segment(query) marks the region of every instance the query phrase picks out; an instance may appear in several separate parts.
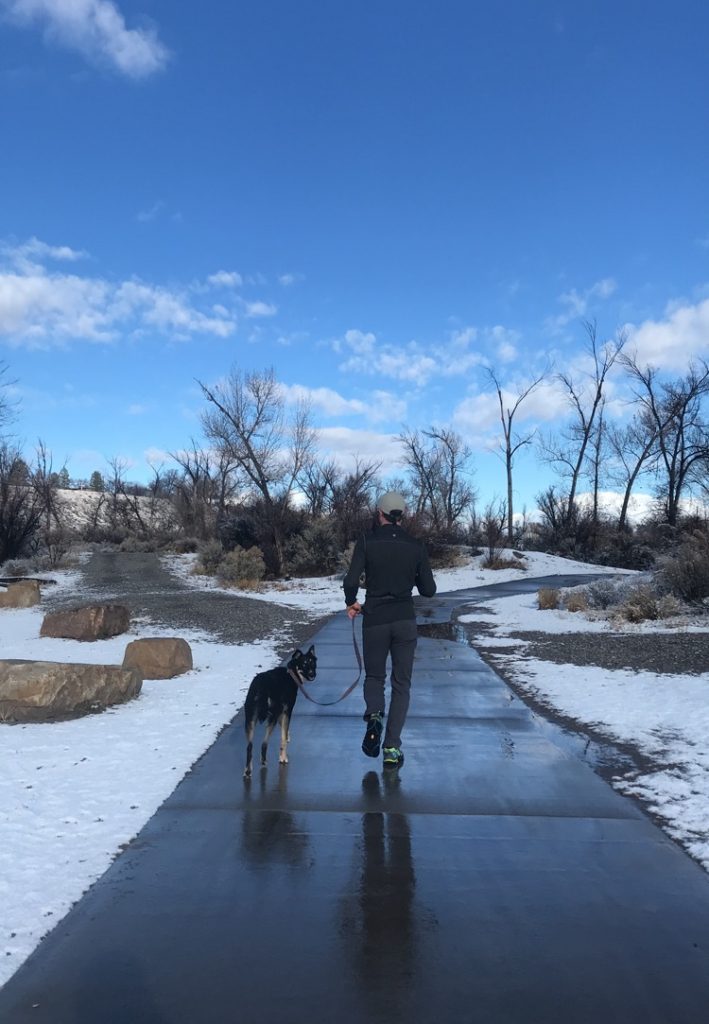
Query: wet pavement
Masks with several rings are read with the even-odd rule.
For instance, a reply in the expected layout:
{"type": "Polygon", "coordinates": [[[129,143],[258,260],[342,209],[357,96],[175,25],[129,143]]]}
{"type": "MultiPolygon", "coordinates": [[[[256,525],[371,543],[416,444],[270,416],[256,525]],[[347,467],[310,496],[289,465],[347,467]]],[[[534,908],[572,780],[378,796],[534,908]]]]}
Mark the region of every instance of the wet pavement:
{"type": "MultiPolygon", "coordinates": [[[[241,715],[219,738],[134,841],[0,992],[0,1020],[9,1024],[318,1024],[435,1024],[705,1024],[709,1016],[709,877],[631,803],[617,794],[586,764],[553,741],[534,716],[472,649],[451,640],[423,638],[418,643],[411,710],[404,737],[407,764],[398,772],[387,772],[359,751],[363,726],[358,695],[331,708],[319,708],[299,698],[293,721],[289,766],[279,767],[275,733],[267,766],[246,783],[242,777],[245,748],[241,715]]],[[[356,674],[349,622],[341,614],[317,632],[318,676],[310,690],[323,701],[337,696],[356,674]]],[[[466,596],[458,594],[420,603],[423,621],[445,621],[466,596]]],[[[514,590],[502,584],[479,599],[514,590]]]]}

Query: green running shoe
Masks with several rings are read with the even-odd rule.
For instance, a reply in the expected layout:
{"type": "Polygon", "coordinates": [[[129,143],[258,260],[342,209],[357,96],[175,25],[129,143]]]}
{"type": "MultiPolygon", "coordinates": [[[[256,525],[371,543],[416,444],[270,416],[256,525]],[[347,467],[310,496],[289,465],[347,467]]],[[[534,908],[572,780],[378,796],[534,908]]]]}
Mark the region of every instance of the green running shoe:
{"type": "Polygon", "coordinates": [[[383,730],[383,715],[380,713],[372,713],[367,720],[367,729],[362,744],[362,749],[365,754],[370,757],[378,757],[380,750],[381,738],[383,730]]]}
{"type": "Polygon", "coordinates": [[[404,762],[404,755],[401,749],[394,747],[385,747],[383,751],[383,765],[387,768],[398,768],[402,766],[404,762]]]}

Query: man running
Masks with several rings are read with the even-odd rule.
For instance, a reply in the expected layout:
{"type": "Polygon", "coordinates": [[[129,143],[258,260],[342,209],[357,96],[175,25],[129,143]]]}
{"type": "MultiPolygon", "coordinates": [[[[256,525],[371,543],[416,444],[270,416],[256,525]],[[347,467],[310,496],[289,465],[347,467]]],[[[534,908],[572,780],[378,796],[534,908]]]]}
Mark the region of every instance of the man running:
{"type": "Polygon", "coordinates": [[[422,596],[432,597],[437,591],[425,546],[402,528],[401,521],[405,511],[405,497],[394,491],[382,494],[377,503],[377,519],[372,531],[360,537],[355,546],[350,566],[343,583],[348,616],[352,619],[363,612],[363,649],[365,673],[364,689],[366,732],[361,748],[368,757],[379,756],[385,712],[385,685],[387,658],[391,655],[391,697],[383,748],[383,762],[386,767],[400,767],[405,760],[401,747],[401,734],[409,707],[411,679],[417,634],[412,592],[414,585],[422,596]],[[366,599],[363,606],[356,600],[362,573],[365,577],[366,599]]]}

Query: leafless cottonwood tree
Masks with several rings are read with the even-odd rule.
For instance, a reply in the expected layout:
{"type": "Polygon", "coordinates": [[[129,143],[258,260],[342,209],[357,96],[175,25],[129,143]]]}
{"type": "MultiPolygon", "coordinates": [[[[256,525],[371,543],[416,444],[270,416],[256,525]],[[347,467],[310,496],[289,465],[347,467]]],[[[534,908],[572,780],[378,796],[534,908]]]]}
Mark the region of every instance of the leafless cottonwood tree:
{"type": "Polygon", "coordinates": [[[654,428],[657,457],[655,464],[658,477],[658,493],[663,505],[666,522],[673,527],[677,525],[683,497],[694,474],[699,467],[709,463],[709,425],[703,414],[703,403],[709,393],[709,364],[703,360],[691,363],[685,376],[674,380],[661,381],[657,368],[650,366],[641,367],[636,356],[623,357],[623,363],[633,382],[633,391],[645,415],[654,428]]]}
{"type": "Polygon", "coordinates": [[[476,493],[471,481],[472,471],[470,465],[472,457],[471,449],[456,432],[449,428],[432,428],[424,431],[405,429],[397,438],[403,449],[402,463],[411,471],[416,499],[415,513],[429,518],[432,529],[436,532],[452,533],[465,513],[470,511],[475,502],[476,493]]]}
{"type": "Polygon", "coordinates": [[[584,327],[587,337],[585,348],[591,364],[590,370],[577,376],[569,372],[557,374],[556,378],[564,390],[572,413],[572,421],[559,440],[550,437],[541,444],[542,458],[558,467],[568,482],[568,490],[565,496],[563,513],[568,525],[573,521],[576,498],[580,481],[585,471],[587,456],[598,422],[599,413],[602,407],[606,382],[609,373],[621,354],[627,339],[625,332],[621,332],[613,339],[603,344],[598,341],[596,321],[584,321],[584,327]]]}
{"type": "Polygon", "coordinates": [[[335,521],[343,545],[347,544],[363,527],[370,515],[379,481],[378,475],[381,468],[381,462],[366,460],[357,455],[353,468],[347,473],[333,458],[321,463],[315,458],[310,459],[302,474],[301,487],[306,497],[308,514],[314,518],[329,516],[335,521]]]}
{"type": "Polygon", "coordinates": [[[0,446],[0,564],[7,560],[22,555],[38,533],[42,525],[44,514],[43,503],[33,485],[32,476],[18,448],[3,442],[0,446]]]}
{"type": "Polygon", "coordinates": [[[210,387],[198,381],[209,407],[201,416],[205,433],[217,449],[235,462],[253,491],[261,498],[275,553],[273,569],[278,574],[282,574],[284,562],[284,541],[283,522],[293,491],[314,448],[315,433],[311,425],[309,408],[304,404],[298,404],[289,418],[286,413],[284,397],[272,369],[244,374],[235,367],[223,385],[210,387]]]}
{"type": "Polygon", "coordinates": [[[13,404],[8,394],[10,388],[15,382],[8,377],[8,366],[4,361],[0,361],[0,437],[2,437],[2,428],[8,424],[13,418],[14,410],[13,404]]]}
{"type": "Polygon", "coordinates": [[[504,442],[499,446],[505,465],[507,489],[507,538],[510,545],[514,544],[513,509],[513,471],[514,459],[518,451],[525,446],[531,444],[536,433],[536,428],[527,434],[519,435],[514,430],[514,418],[523,403],[543,381],[547,375],[548,371],[535,378],[528,386],[520,390],[512,402],[507,397],[496,372],[488,367],[487,374],[497,393],[504,442]]]}
{"type": "Polygon", "coordinates": [[[198,446],[195,440],[191,438],[191,447],[183,451],[169,454],[179,468],[172,490],[173,501],[180,523],[187,534],[203,541],[214,536],[217,525],[223,518],[228,505],[236,494],[239,486],[237,461],[226,451],[205,451],[198,446]]]}
{"type": "Polygon", "coordinates": [[[640,410],[634,417],[630,423],[622,427],[617,425],[610,428],[607,434],[612,463],[608,473],[616,486],[622,487],[623,497],[617,525],[618,533],[625,530],[633,490],[640,476],[647,471],[651,471],[656,453],[657,427],[654,421],[645,410],[640,410]]]}

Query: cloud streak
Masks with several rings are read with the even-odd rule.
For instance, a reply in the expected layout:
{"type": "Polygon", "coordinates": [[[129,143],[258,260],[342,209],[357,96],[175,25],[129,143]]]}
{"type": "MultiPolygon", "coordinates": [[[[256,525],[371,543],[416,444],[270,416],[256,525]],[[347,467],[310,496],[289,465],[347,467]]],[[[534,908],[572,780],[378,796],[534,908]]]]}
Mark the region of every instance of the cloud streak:
{"type": "Polygon", "coordinates": [[[169,52],[152,28],[128,28],[122,13],[113,0],[0,0],[0,10],[4,11],[8,20],[20,27],[37,27],[41,29],[47,42],[80,53],[90,62],[108,67],[122,75],[135,80],[144,79],[164,69],[169,61],[169,52]]]}

